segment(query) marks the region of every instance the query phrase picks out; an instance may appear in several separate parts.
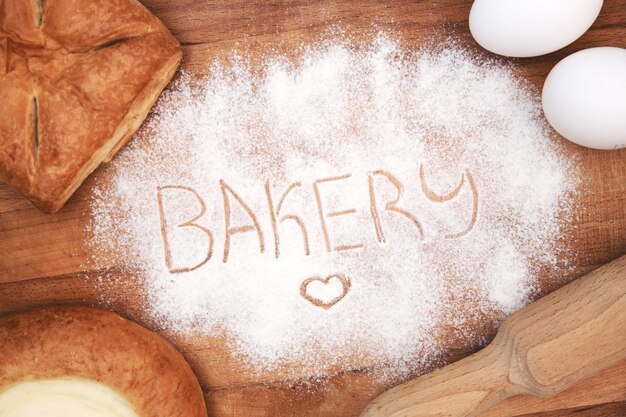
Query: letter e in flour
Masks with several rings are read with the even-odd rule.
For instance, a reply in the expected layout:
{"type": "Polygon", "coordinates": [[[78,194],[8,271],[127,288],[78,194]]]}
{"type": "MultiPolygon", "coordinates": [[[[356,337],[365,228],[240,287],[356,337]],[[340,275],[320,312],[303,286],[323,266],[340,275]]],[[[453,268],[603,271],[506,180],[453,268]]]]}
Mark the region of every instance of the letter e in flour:
{"type": "Polygon", "coordinates": [[[357,212],[355,208],[330,212],[326,213],[323,208],[322,200],[319,187],[322,184],[343,180],[351,177],[351,174],[345,174],[345,175],[334,177],[330,177],[317,180],[313,183],[313,187],[318,210],[319,217],[323,235],[327,252],[336,251],[343,251],[363,248],[364,245],[360,243],[352,244],[348,244],[332,246],[327,224],[327,218],[331,218],[353,214],[357,212]]]}

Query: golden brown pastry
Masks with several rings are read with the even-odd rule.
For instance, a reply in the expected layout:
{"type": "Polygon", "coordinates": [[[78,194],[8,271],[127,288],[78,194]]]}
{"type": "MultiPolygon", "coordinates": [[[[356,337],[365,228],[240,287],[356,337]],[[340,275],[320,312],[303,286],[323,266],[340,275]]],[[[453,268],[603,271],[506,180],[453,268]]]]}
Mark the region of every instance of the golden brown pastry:
{"type": "Polygon", "coordinates": [[[0,177],[42,210],[48,212],[57,212],[83,181],[101,162],[110,160],[138,128],[163,89],[176,71],[182,56],[180,45],[163,24],[136,0],[0,0],[0,177]]]}
{"type": "MultiPolygon", "coordinates": [[[[89,384],[99,383],[111,389],[130,404],[134,413],[111,413],[107,415],[136,415],[140,417],[207,417],[205,403],[198,381],[182,355],[163,339],[143,328],[113,313],[94,308],[69,306],[36,309],[7,316],[0,317],[0,401],[0,415],[3,407],[8,407],[17,415],[23,415],[14,410],[28,410],[29,404],[17,401],[11,391],[19,388],[20,384],[44,384],[51,381],[52,389],[61,382],[72,382],[69,394],[82,396],[79,401],[84,402],[86,398],[98,405],[100,396],[105,403],[106,397],[91,389],[89,384]],[[82,389],[80,381],[87,381],[82,389]],[[88,395],[82,397],[83,388],[88,395]]],[[[57,415],[51,410],[49,415],[57,415]]],[[[30,397],[33,402],[38,399],[30,397]]]]}

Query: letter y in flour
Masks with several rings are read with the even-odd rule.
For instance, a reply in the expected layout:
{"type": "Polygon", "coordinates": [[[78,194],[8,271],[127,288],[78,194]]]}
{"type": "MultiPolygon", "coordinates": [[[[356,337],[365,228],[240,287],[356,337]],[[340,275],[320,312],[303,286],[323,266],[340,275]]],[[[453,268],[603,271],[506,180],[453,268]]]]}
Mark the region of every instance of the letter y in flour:
{"type": "Polygon", "coordinates": [[[467,184],[470,190],[472,198],[472,209],[470,218],[465,228],[457,232],[452,233],[448,232],[443,237],[450,239],[459,238],[465,235],[471,231],[476,223],[478,212],[478,195],[473,178],[468,168],[461,176],[461,178],[457,186],[451,191],[445,194],[438,194],[431,190],[426,183],[423,165],[420,164],[419,171],[419,177],[422,191],[428,200],[438,203],[444,203],[455,199],[462,191],[464,184],[467,184]]]}

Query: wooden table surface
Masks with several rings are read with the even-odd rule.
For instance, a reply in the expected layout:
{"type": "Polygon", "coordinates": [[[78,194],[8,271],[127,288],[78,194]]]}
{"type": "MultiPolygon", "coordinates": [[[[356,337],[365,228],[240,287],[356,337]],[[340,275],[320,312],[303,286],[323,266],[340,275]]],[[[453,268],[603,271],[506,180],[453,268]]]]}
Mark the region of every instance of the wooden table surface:
{"type": "MultiPolygon", "coordinates": [[[[410,48],[425,42],[453,36],[471,49],[479,50],[469,35],[467,20],[471,0],[402,0],[282,1],[250,0],[143,0],[144,4],[166,23],[184,47],[184,69],[200,73],[212,59],[229,55],[235,50],[250,52],[253,59],[270,51],[293,52],[301,45],[317,40],[334,28],[342,28],[355,39],[368,39],[381,29],[410,48]]],[[[84,243],[88,236],[84,228],[88,218],[88,190],[93,184],[88,180],[60,213],[51,216],[40,213],[0,182],[0,314],[34,306],[64,303],[100,304],[103,299],[113,300],[106,306],[151,327],[137,300],[142,289],[122,280],[100,288],[91,279],[99,273],[86,267],[89,253],[84,243]]],[[[163,334],[184,352],[194,368],[205,391],[210,416],[256,417],[261,416],[357,416],[368,401],[387,387],[378,384],[366,368],[350,370],[333,376],[301,374],[299,379],[286,381],[280,373],[258,377],[245,374],[219,340],[199,340],[177,334],[163,334]]],[[[543,291],[548,292],[582,274],[626,253],[626,150],[605,152],[590,150],[567,144],[568,151],[578,156],[582,184],[576,203],[577,218],[568,230],[568,247],[576,254],[575,273],[544,282],[543,291]]],[[[487,412],[483,416],[626,416],[626,361],[551,399],[516,397],[487,412]]],[[[594,46],[626,46],[626,0],[606,0],[600,16],[589,32],[573,44],[558,52],[537,58],[510,61],[539,91],[548,72],[560,59],[575,51],[594,46]]],[[[481,347],[478,339],[470,346],[452,346],[448,360],[458,359],[481,347]]],[[[493,336],[494,326],[484,326],[482,340],[493,336]]],[[[113,265],[109,272],[113,277],[119,270],[113,265]]]]}

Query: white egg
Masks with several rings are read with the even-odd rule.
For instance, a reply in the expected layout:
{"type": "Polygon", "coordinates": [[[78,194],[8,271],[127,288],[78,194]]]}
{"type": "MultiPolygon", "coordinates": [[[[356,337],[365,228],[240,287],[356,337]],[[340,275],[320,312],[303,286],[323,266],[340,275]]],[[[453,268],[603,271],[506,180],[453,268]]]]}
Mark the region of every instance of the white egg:
{"type": "Polygon", "coordinates": [[[589,29],[597,17],[603,5],[603,0],[475,0],[471,9],[469,20],[470,31],[477,42],[486,49],[497,54],[514,57],[527,57],[543,55],[560,49],[573,42],[589,29]]]}
{"type": "Polygon", "coordinates": [[[544,85],[542,97],[545,116],[556,131],[566,138],[582,146],[599,149],[616,149],[626,147],[626,49],[611,47],[598,47],[577,52],[560,61],[549,74],[544,85]]]}

